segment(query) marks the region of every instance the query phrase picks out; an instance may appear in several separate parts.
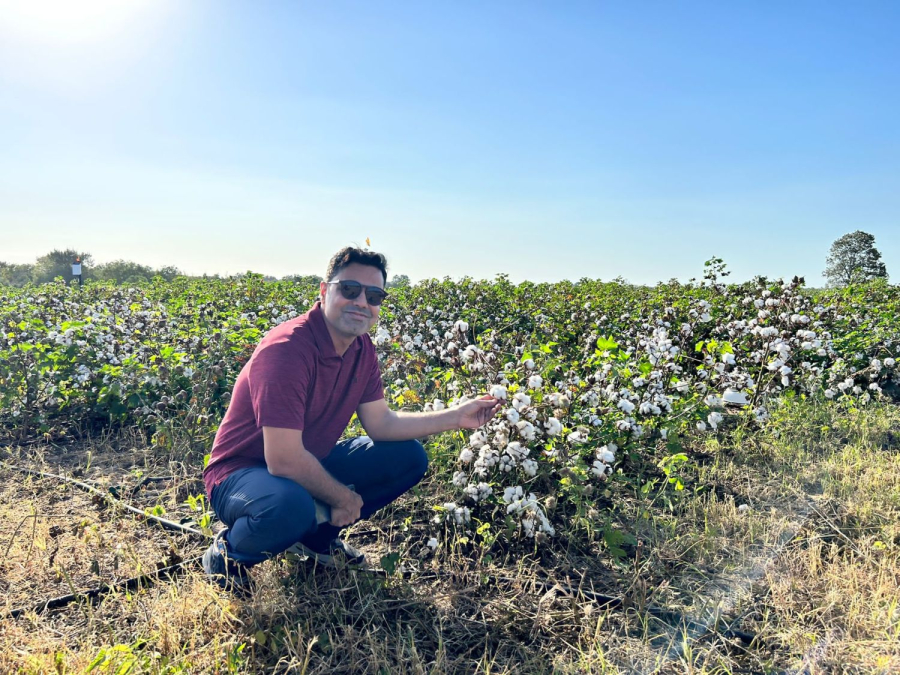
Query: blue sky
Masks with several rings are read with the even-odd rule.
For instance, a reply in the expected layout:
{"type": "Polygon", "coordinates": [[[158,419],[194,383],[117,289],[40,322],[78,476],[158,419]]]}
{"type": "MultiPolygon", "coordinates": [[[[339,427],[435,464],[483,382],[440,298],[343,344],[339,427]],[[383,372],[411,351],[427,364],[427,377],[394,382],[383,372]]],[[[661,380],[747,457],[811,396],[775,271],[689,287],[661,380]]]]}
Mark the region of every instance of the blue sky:
{"type": "Polygon", "coordinates": [[[342,245],[365,242],[388,255],[392,271],[412,278],[510,275],[513,281],[624,277],[638,284],[700,275],[706,258],[724,257],[735,279],[800,274],[818,286],[831,241],[858,228],[874,234],[890,274],[900,275],[900,2],[584,2],[193,2],[84,0],[77,14],[61,1],[0,2],[0,261],[27,262],[55,247],[88,250],[99,262],[122,258],[153,265],[173,264],[189,272],[321,273],[329,256],[342,245]]]}

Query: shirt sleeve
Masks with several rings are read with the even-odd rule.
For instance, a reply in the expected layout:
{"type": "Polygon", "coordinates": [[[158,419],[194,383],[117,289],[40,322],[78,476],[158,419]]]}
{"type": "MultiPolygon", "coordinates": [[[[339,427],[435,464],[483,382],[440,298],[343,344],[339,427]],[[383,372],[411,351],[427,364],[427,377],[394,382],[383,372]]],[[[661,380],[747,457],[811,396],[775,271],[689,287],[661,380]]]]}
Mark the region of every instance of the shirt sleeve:
{"type": "Polygon", "coordinates": [[[286,342],[268,344],[254,356],[249,373],[249,383],[251,402],[257,428],[264,426],[300,430],[304,430],[309,384],[312,379],[313,361],[307,356],[293,348],[286,342]]]}
{"type": "Polygon", "coordinates": [[[376,352],[372,343],[368,341],[365,346],[370,363],[367,384],[360,403],[366,403],[378,400],[384,398],[383,382],[376,352]]]}

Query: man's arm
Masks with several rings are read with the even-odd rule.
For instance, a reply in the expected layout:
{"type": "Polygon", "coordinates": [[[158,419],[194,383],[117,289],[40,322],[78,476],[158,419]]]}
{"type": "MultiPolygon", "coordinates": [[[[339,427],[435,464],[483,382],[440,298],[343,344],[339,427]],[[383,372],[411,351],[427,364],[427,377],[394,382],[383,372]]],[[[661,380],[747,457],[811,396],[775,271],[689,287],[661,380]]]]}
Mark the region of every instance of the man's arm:
{"type": "Polygon", "coordinates": [[[358,520],[363,502],[360,496],[333,478],[315,457],[304,448],[302,440],[302,431],[263,426],[264,456],[270,474],[291,479],[307,490],[315,498],[332,506],[330,523],[339,527],[346,526],[358,520]]]}
{"type": "Polygon", "coordinates": [[[475,429],[488,422],[500,408],[502,402],[490,396],[485,396],[456,407],[434,412],[415,413],[391,411],[383,398],[360,405],[356,411],[360,421],[370,438],[375,441],[395,441],[419,438],[454,429],[475,429]]]}

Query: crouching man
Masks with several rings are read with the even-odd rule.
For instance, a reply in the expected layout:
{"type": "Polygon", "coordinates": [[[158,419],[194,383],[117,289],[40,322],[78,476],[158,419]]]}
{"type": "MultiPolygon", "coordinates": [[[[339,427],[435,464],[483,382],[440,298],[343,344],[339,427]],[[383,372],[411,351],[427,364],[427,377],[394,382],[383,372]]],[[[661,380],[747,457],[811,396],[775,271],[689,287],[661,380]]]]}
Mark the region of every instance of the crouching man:
{"type": "Polygon", "coordinates": [[[453,429],[473,429],[485,424],[499,409],[500,401],[487,396],[451,409],[426,413],[391,412],[385,400],[376,351],[367,333],[375,324],[385,297],[386,259],[380,254],[349,247],[338,252],[329,263],[317,303],[308,312],[273,329],[261,341],[236,380],[230,405],[217,433],[204,479],[211,506],[228,528],[220,531],[202,559],[205,572],[225,589],[246,586],[249,567],[287,549],[301,551],[325,565],[334,565],[336,555],[355,565],[364,563],[364,555],[339,539],[342,528],[371,515],[420,482],[429,462],[421,443],[413,439],[453,429]],[[337,442],[355,412],[368,435],[337,442]],[[330,520],[317,525],[315,500],[330,506],[330,520]]]}

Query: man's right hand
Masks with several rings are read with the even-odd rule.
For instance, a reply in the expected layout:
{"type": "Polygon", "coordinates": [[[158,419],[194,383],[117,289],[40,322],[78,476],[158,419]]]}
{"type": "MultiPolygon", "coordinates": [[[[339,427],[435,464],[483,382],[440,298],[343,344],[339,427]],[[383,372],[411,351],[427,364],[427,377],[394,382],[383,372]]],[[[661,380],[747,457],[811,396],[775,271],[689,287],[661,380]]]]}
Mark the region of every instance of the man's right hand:
{"type": "Polygon", "coordinates": [[[359,520],[363,501],[359,494],[351,490],[347,491],[348,496],[340,503],[332,506],[331,513],[330,524],[337,527],[345,527],[359,520]]]}

